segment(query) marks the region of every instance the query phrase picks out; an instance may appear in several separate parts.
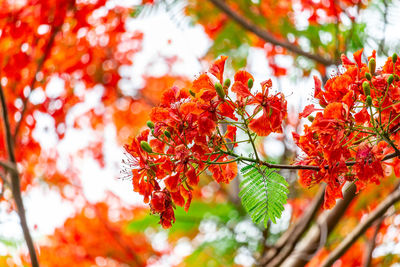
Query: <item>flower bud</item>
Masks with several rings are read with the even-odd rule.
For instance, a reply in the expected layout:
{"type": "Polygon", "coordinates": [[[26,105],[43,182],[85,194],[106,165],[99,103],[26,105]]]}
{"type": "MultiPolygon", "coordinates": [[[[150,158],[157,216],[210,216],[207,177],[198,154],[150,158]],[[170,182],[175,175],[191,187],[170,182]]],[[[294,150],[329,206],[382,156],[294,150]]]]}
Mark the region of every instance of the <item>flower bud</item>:
{"type": "Polygon", "coordinates": [[[154,128],[154,123],[151,121],[147,121],[147,123],[146,123],[149,128],[152,129],[154,128]]]}
{"type": "Polygon", "coordinates": [[[372,98],[369,94],[366,99],[366,102],[367,106],[371,106],[372,104],[372,98]]]}
{"type": "Polygon", "coordinates": [[[315,117],[311,115],[306,118],[311,122],[313,122],[315,118],[315,117]]]}
{"type": "Polygon", "coordinates": [[[149,153],[152,153],[153,152],[151,147],[148,142],[144,141],[141,141],[140,144],[141,148],[145,151],[149,153]]]}
{"type": "Polygon", "coordinates": [[[253,86],[254,80],[250,78],[248,81],[248,85],[247,83],[249,89],[251,89],[253,86]]]}
{"type": "Polygon", "coordinates": [[[171,133],[169,131],[165,130],[164,133],[164,134],[167,138],[171,138],[171,133]]]}
{"type": "Polygon", "coordinates": [[[397,61],[398,56],[395,52],[392,56],[392,62],[395,64],[397,61]]]}
{"type": "Polygon", "coordinates": [[[225,93],[223,89],[221,84],[217,82],[214,86],[215,86],[216,91],[218,95],[221,99],[224,99],[225,95],[225,93]]]}
{"type": "Polygon", "coordinates": [[[231,84],[231,80],[230,79],[226,79],[224,82],[224,86],[225,88],[229,88],[230,84],[231,84]]]}
{"type": "Polygon", "coordinates": [[[194,98],[195,97],[195,93],[191,90],[189,89],[190,96],[191,94],[194,98]]]}
{"type": "Polygon", "coordinates": [[[364,81],[362,85],[363,89],[365,95],[368,96],[370,95],[370,87],[369,82],[365,81],[364,81]]]}
{"type": "Polygon", "coordinates": [[[372,76],[375,72],[376,66],[376,62],[374,58],[371,58],[368,64],[369,70],[369,71],[371,74],[372,76]]]}
{"type": "Polygon", "coordinates": [[[388,85],[392,84],[392,83],[394,79],[394,77],[392,73],[388,78],[387,81],[388,85]]]}
{"type": "Polygon", "coordinates": [[[372,77],[370,73],[367,72],[365,75],[366,79],[369,81],[371,81],[372,77]]]}

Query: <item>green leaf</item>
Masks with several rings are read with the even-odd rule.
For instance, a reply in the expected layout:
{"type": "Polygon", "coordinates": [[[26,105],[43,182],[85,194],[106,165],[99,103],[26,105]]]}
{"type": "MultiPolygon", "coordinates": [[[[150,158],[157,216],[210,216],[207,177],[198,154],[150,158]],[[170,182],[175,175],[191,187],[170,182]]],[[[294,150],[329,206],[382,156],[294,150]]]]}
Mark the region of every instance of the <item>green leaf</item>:
{"type": "Polygon", "coordinates": [[[240,190],[239,196],[242,200],[242,204],[245,209],[250,215],[254,223],[258,224],[262,222],[266,228],[269,220],[276,224],[276,218],[280,218],[287,200],[287,195],[289,191],[287,188],[288,184],[285,179],[281,175],[277,173],[275,169],[270,169],[265,166],[250,165],[241,169],[243,179],[239,186],[240,190]]]}

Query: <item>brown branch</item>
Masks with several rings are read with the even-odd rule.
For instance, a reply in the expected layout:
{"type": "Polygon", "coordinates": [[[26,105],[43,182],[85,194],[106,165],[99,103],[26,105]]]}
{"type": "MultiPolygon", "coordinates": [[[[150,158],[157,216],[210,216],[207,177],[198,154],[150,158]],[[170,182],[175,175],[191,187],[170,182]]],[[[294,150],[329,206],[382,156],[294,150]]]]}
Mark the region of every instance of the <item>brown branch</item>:
{"type": "Polygon", "coordinates": [[[280,46],[294,53],[308,58],[326,66],[339,64],[334,60],[328,59],[320,55],[307,52],[303,50],[299,47],[291,43],[286,40],[280,40],[267,31],[262,29],[239,14],[231,8],[227,4],[220,0],[208,0],[212,3],[219,9],[240,25],[245,29],[253,33],[265,41],[270,43],[274,45],[280,46]]]}
{"type": "Polygon", "coordinates": [[[366,267],[370,267],[371,265],[372,258],[372,254],[374,250],[376,243],[376,239],[383,221],[385,218],[385,216],[383,216],[377,221],[373,236],[369,241],[368,248],[368,250],[366,254],[363,266],[366,267]]]}
{"type": "Polygon", "coordinates": [[[0,166],[2,167],[9,172],[17,172],[17,170],[15,164],[11,163],[12,162],[5,161],[0,160],[0,166]]]}
{"type": "Polygon", "coordinates": [[[293,250],[295,246],[305,232],[309,227],[312,221],[319,209],[323,202],[326,185],[323,185],[319,190],[313,201],[310,206],[307,210],[292,228],[285,232],[285,233],[276,243],[273,249],[269,250],[267,254],[262,261],[262,265],[269,266],[280,266],[282,262],[286,259],[293,250]]]}
{"type": "Polygon", "coordinates": [[[351,204],[356,195],[356,187],[354,184],[350,184],[350,186],[345,190],[343,199],[338,201],[336,205],[333,209],[325,211],[320,215],[319,215],[317,220],[317,224],[312,227],[307,233],[305,237],[298,243],[296,248],[292,254],[284,260],[280,266],[291,267],[297,267],[304,266],[308,263],[310,259],[325,243],[327,239],[321,239],[321,235],[327,237],[333,230],[336,226],[340,219],[344,214],[349,205],[351,204]]]}
{"type": "MultiPolygon", "coordinates": [[[[27,223],[24,206],[21,194],[20,183],[20,178],[17,170],[9,172],[11,176],[11,187],[13,195],[17,209],[17,213],[20,219],[20,223],[22,228],[25,240],[28,247],[32,265],[32,267],[39,267],[36,253],[33,242],[27,223]]],[[[7,150],[9,159],[15,166],[16,160],[14,152],[12,135],[8,117],[8,112],[5,98],[2,86],[0,85],[0,99],[1,103],[3,120],[5,131],[7,150]]]]}
{"type": "MultiPolygon", "coordinates": [[[[30,84],[30,91],[28,95],[23,101],[23,106],[20,119],[17,123],[14,131],[13,138],[14,142],[15,142],[19,132],[22,123],[27,110],[29,97],[34,89],[35,84],[37,80],[36,77],[37,75],[41,70],[44,64],[44,63],[50,54],[52,48],[54,43],[55,38],[57,34],[60,30],[62,26],[59,26],[54,28],[51,34],[48,42],[43,53],[43,55],[39,60],[35,73],[30,84]]],[[[60,24],[63,25],[63,23],[60,24]]]]}
{"type": "Polygon", "coordinates": [[[368,216],[362,223],[358,224],[356,228],[348,235],[345,238],[335,249],[334,251],[330,253],[321,266],[326,267],[332,266],[334,262],[342,256],[361,235],[379,218],[383,216],[388,209],[393,205],[400,200],[400,189],[397,188],[396,190],[383,200],[373,212],[368,215],[368,216]]]}

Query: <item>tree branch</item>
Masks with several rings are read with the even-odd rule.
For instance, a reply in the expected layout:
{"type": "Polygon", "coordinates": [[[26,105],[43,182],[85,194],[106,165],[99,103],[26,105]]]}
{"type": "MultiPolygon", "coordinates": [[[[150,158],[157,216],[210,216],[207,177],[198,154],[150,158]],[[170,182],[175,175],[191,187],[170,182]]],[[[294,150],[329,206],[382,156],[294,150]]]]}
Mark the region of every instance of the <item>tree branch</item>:
{"type": "Polygon", "coordinates": [[[376,239],[379,232],[379,230],[385,218],[385,216],[383,216],[377,221],[373,236],[369,241],[368,250],[366,254],[363,266],[366,267],[370,267],[371,265],[372,258],[372,254],[374,250],[376,242],[376,239]]]}
{"type": "Polygon", "coordinates": [[[2,167],[9,172],[17,172],[17,170],[15,164],[11,163],[12,162],[4,161],[0,160],[0,166],[2,167]]]}
{"type": "Polygon", "coordinates": [[[324,185],[319,191],[311,204],[310,208],[306,211],[304,215],[299,221],[294,230],[290,234],[286,243],[281,244],[282,248],[277,255],[269,260],[268,266],[280,266],[284,260],[288,257],[295,247],[297,243],[308,228],[323,202],[326,185],[324,185]]]}
{"type": "Polygon", "coordinates": [[[280,46],[294,53],[308,58],[326,66],[333,65],[337,65],[335,64],[339,63],[334,60],[328,59],[320,55],[307,52],[303,50],[299,47],[291,43],[286,40],[280,40],[278,39],[270,33],[260,28],[239,14],[228,6],[227,4],[220,0],[208,0],[212,3],[219,9],[244,28],[249,31],[253,33],[265,41],[270,43],[274,45],[280,46]]]}
{"type": "MultiPolygon", "coordinates": [[[[32,265],[32,267],[39,267],[36,253],[33,242],[27,223],[24,206],[21,194],[20,183],[20,178],[18,173],[16,169],[13,171],[9,172],[11,176],[11,187],[13,195],[17,209],[17,213],[19,216],[21,225],[26,243],[28,247],[32,265]]],[[[11,134],[11,130],[8,117],[8,112],[5,98],[2,86],[0,85],[0,99],[2,110],[3,121],[5,130],[6,142],[9,159],[15,166],[16,160],[14,152],[13,143],[13,139],[11,134]]]]}
{"type": "Polygon", "coordinates": [[[36,79],[37,74],[40,72],[47,58],[50,54],[52,47],[54,43],[55,37],[62,27],[60,26],[54,28],[52,32],[48,42],[43,53],[43,56],[39,59],[38,64],[30,85],[30,91],[28,95],[23,101],[23,106],[20,119],[17,123],[14,131],[13,138],[14,142],[15,142],[19,132],[22,123],[27,110],[28,102],[29,98],[31,94],[34,89],[35,84],[37,80],[36,79]]]}
{"type": "Polygon", "coordinates": [[[277,242],[273,248],[267,251],[266,255],[264,255],[261,261],[261,265],[275,266],[277,265],[279,266],[283,261],[293,250],[296,244],[300,239],[301,237],[309,227],[312,221],[319,209],[323,202],[326,185],[321,186],[317,194],[310,205],[304,213],[291,228],[287,230],[277,242]]]}
{"type": "Polygon", "coordinates": [[[389,208],[398,201],[400,200],[400,190],[398,187],[394,192],[390,194],[387,198],[383,200],[373,212],[369,214],[367,218],[361,223],[348,235],[345,238],[335,249],[334,251],[330,253],[321,266],[326,267],[332,266],[334,262],[342,256],[361,235],[379,218],[382,217],[389,208]]]}
{"type": "Polygon", "coordinates": [[[323,236],[328,237],[333,230],[336,226],[340,219],[344,214],[349,205],[351,204],[356,195],[356,187],[354,184],[350,184],[350,186],[345,190],[343,199],[338,201],[336,205],[333,209],[325,211],[320,215],[318,217],[317,224],[312,227],[308,232],[306,236],[299,242],[296,249],[289,257],[284,260],[280,266],[285,267],[298,267],[306,265],[310,259],[326,242],[326,237],[324,240],[323,236]]]}

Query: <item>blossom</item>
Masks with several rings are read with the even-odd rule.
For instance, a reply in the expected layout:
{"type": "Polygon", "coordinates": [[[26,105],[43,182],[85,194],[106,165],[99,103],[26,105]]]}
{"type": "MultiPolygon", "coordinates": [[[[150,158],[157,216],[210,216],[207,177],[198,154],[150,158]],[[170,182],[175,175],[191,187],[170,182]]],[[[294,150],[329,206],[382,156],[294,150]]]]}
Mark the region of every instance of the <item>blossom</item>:
{"type": "Polygon", "coordinates": [[[279,93],[272,96],[268,96],[269,90],[272,86],[272,80],[268,80],[261,83],[262,91],[261,93],[257,93],[249,102],[249,104],[255,104],[257,105],[254,112],[255,113],[262,109],[262,116],[258,118],[252,119],[249,124],[249,128],[255,132],[260,136],[266,136],[273,132],[282,133],[282,122],[287,116],[287,103],[284,98],[283,94],[279,93]]]}

